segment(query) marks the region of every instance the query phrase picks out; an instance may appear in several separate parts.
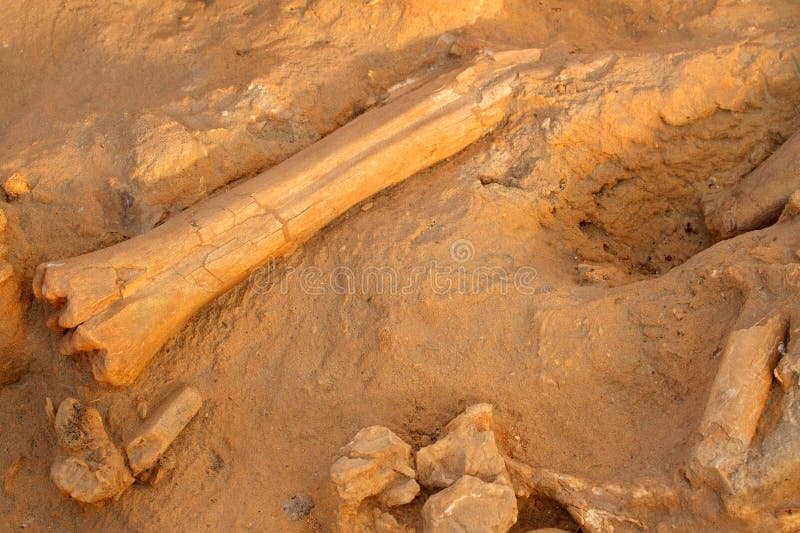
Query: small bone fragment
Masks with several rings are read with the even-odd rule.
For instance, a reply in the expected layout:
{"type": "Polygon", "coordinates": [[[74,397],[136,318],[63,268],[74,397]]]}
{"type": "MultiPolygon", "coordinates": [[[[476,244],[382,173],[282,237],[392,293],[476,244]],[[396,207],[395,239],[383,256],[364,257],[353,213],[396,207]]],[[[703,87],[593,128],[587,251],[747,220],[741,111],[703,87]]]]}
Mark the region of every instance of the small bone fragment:
{"type": "Polygon", "coordinates": [[[382,107],[371,109],[334,133],[247,182],[184,211],[153,230],[125,242],[72,259],[39,265],[33,280],[34,294],[58,308],[48,325],[66,332],[61,348],[63,354],[89,352],[95,379],[117,386],[131,384],[163,343],[197,310],[245,278],[256,267],[291,250],[357,203],[460,151],[496,127],[506,117],[520,77],[538,75],[529,65],[539,59],[540,50],[519,50],[480,59],[467,68],[440,76],[382,107]]]}
{"type": "Polygon", "coordinates": [[[741,233],[767,226],[777,220],[792,193],[800,189],[800,133],[795,133],[773,154],[768,159],[710,205],[706,211],[706,225],[718,239],[726,239],[741,233]]]}
{"type": "Polygon", "coordinates": [[[134,481],[125,463],[123,455],[110,439],[105,430],[101,416],[94,408],[85,406],[73,398],[67,398],[61,402],[55,417],[54,426],[61,449],[51,469],[50,477],[61,492],[80,502],[91,503],[118,496],[134,481]]]}
{"type": "Polygon", "coordinates": [[[777,314],[752,327],[733,331],[727,341],[699,430],[703,438],[694,451],[692,468],[702,477],[712,476],[705,480],[718,489],[728,493],[731,489],[729,476],[737,469],[752,441],[769,394],[775,367],[780,356],[779,345],[785,341],[789,323],[785,316],[777,314]]]}
{"type": "Polygon", "coordinates": [[[50,397],[46,397],[45,404],[45,412],[48,419],[51,424],[55,424],[56,411],[52,400],[50,397]]]}
{"type": "Polygon", "coordinates": [[[142,425],[135,435],[129,441],[125,447],[130,466],[135,475],[153,467],[179,434],[199,410],[202,405],[202,398],[197,390],[189,386],[185,386],[169,396],[159,407],[142,425]]]}

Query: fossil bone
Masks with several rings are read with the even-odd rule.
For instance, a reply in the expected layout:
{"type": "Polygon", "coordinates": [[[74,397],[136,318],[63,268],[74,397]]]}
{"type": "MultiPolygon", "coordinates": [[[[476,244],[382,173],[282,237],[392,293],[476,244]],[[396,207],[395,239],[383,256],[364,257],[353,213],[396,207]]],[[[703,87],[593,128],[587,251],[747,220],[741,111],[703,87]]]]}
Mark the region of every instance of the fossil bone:
{"type": "Polygon", "coordinates": [[[721,196],[710,202],[706,207],[706,223],[710,230],[720,239],[726,239],[741,233],[767,226],[777,220],[790,197],[795,191],[800,190],[800,133],[796,133],[763,163],[740,181],[737,185],[723,192],[721,196]]]}
{"type": "Polygon", "coordinates": [[[456,153],[490,131],[507,116],[520,75],[539,59],[540,50],[532,49],[498,53],[478,60],[470,67],[441,76],[377,109],[371,110],[298,154],[244,183],[183,212],[153,230],[122,243],[72,259],[44,263],[37,268],[33,282],[35,295],[59,308],[48,324],[55,329],[66,331],[60,351],[65,354],[88,352],[96,380],[119,386],[133,382],[157,350],[197,310],[246,277],[254,268],[292,249],[360,201],[456,153]]]}
{"type": "Polygon", "coordinates": [[[693,460],[696,469],[706,472],[706,480],[713,479],[718,485],[716,490],[730,490],[730,474],[736,469],[741,461],[740,455],[745,455],[751,444],[768,396],[779,354],[779,347],[785,340],[788,329],[788,320],[779,313],[752,327],[734,331],[730,334],[722,356],[720,367],[715,378],[700,428],[703,440],[695,450],[693,460]]]}

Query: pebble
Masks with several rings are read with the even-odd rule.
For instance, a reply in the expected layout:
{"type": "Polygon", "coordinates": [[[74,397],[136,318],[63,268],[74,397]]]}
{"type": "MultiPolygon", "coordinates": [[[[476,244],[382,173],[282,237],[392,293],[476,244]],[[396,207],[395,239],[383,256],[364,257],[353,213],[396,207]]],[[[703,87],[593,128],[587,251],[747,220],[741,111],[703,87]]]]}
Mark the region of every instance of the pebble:
{"type": "Polygon", "coordinates": [[[283,510],[287,517],[295,521],[299,520],[307,516],[313,508],[315,504],[312,498],[306,494],[298,493],[293,496],[283,504],[283,510]]]}

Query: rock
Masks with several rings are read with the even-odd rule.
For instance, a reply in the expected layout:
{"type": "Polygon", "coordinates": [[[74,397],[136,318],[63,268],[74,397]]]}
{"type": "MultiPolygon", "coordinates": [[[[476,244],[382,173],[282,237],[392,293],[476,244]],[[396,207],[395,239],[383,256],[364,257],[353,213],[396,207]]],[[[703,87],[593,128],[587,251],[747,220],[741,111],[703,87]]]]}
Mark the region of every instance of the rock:
{"type": "Polygon", "coordinates": [[[142,482],[154,487],[159,485],[174,470],[177,465],[177,459],[175,455],[171,450],[167,450],[162,456],[154,467],[148,470],[142,472],[136,476],[138,482],[142,482]]]}
{"type": "Polygon", "coordinates": [[[798,217],[800,214],[800,190],[793,193],[789,198],[786,204],[780,217],[781,222],[782,221],[798,217]]]}
{"type": "Polygon", "coordinates": [[[509,485],[510,481],[504,460],[497,447],[493,430],[493,421],[492,406],[488,404],[479,404],[467,408],[465,412],[446,426],[446,435],[435,443],[419,450],[417,457],[418,480],[422,485],[430,487],[447,487],[464,475],[474,476],[488,482],[495,482],[509,485]]]}
{"type": "Polygon", "coordinates": [[[342,451],[344,455],[335,462],[331,469],[331,477],[344,504],[352,506],[356,506],[366,498],[380,494],[389,487],[407,496],[412,487],[408,486],[399,487],[394,484],[415,478],[415,472],[413,467],[411,447],[386,427],[372,426],[359,431],[354,438],[342,451]]]}
{"type": "Polygon", "coordinates": [[[128,442],[125,448],[131,468],[135,475],[155,466],[159,459],[179,434],[199,410],[202,404],[202,398],[197,390],[189,386],[184,386],[169,396],[159,407],[142,425],[138,431],[128,442]]]}
{"type": "Polygon", "coordinates": [[[3,185],[3,189],[10,198],[16,198],[30,191],[30,187],[26,178],[22,173],[15,173],[5,181],[3,185]]]}
{"type": "Polygon", "coordinates": [[[382,512],[375,517],[374,524],[374,529],[376,533],[403,533],[407,530],[401,526],[393,515],[387,512],[382,512]]]}
{"type": "Polygon", "coordinates": [[[473,476],[465,475],[449,487],[429,497],[422,509],[423,521],[423,532],[428,533],[461,533],[465,532],[486,533],[505,533],[516,523],[517,515],[516,493],[508,486],[503,484],[485,482],[473,476]]]}
{"type": "Polygon", "coordinates": [[[141,188],[141,194],[147,204],[166,204],[173,200],[175,190],[187,194],[202,186],[189,184],[191,174],[193,181],[202,183],[202,179],[197,179],[204,174],[197,172],[199,163],[207,159],[209,154],[209,147],[186,127],[175,120],[159,115],[145,114],[135,122],[133,134],[136,139],[135,166],[132,176],[132,181],[141,188]],[[172,187],[166,187],[164,183],[170,183],[172,187]]]}
{"type": "Polygon", "coordinates": [[[411,502],[419,494],[420,488],[415,479],[409,478],[404,478],[393,483],[384,490],[379,496],[380,502],[389,507],[397,507],[411,502]]]}
{"type": "Polygon", "coordinates": [[[295,521],[299,520],[307,516],[315,505],[313,499],[305,494],[299,493],[296,494],[289,500],[283,504],[283,509],[286,516],[295,521]]]}
{"type": "Polygon", "coordinates": [[[68,398],[61,402],[55,417],[54,427],[60,446],[60,451],[51,469],[50,477],[61,492],[80,502],[91,503],[118,496],[133,482],[133,478],[125,463],[122,453],[108,437],[101,417],[97,410],[85,406],[73,398],[68,398]]]}

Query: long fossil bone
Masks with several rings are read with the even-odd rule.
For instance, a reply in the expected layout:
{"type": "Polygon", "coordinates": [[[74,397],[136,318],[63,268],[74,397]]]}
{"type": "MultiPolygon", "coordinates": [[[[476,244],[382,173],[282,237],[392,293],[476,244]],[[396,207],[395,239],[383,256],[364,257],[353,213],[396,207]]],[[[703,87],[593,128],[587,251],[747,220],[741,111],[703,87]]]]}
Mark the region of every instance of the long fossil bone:
{"type": "Polygon", "coordinates": [[[791,137],[773,154],[763,163],[730,189],[725,191],[706,207],[706,225],[717,238],[726,239],[741,233],[761,228],[775,222],[792,194],[800,189],[800,131],[791,137]]]}
{"type": "Polygon", "coordinates": [[[480,59],[468,68],[445,74],[361,116],[301,152],[239,186],[188,209],[153,230],[122,243],[78,257],[38,265],[33,282],[35,294],[59,309],[48,325],[66,333],[60,350],[65,354],[88,352],[96,380],[119,386],[132,383],[166,339],[196,311],[247,276],[257,266],[290,250],[360,201],[456,153],[490,131],[506,117],[519,76],[540,58],[537,49],[497,53],[480,59]]]}

